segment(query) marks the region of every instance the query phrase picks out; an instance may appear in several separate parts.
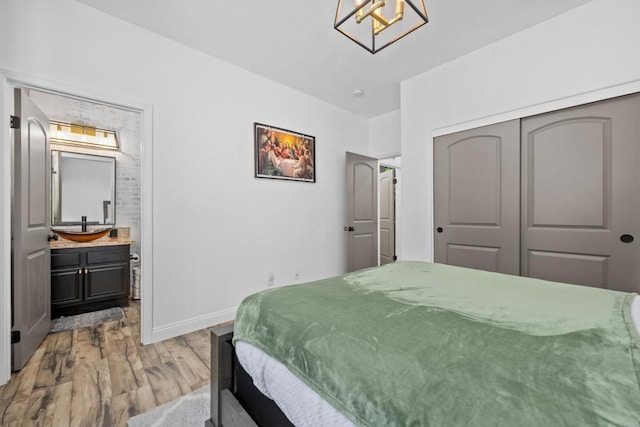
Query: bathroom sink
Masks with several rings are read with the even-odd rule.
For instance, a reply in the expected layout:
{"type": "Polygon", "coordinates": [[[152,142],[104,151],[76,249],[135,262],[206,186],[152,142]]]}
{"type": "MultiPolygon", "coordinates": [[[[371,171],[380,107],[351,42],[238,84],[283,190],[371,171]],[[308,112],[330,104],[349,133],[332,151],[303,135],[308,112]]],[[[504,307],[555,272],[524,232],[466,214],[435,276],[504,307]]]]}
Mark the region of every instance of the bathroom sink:
{"type": "Polygon", "coordinates": [[[85,231],[78,231],[66,230],[52,229],[53,232],[57,234],[61,237],[68,240],[79,242],[87,242],[95,240],[100,238],[106,235],[112,228],[103,228],[105,229],[100,229],[85,231]]]}

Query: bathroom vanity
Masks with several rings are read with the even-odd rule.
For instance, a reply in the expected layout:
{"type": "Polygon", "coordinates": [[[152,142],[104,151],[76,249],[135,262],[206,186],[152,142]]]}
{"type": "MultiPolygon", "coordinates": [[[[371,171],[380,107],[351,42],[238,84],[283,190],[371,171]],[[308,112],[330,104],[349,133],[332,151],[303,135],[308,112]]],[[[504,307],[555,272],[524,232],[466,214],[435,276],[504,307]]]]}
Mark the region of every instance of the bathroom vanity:
{"type": "Polygon", "coordinates": [[[130,245],[132,241],[128,238],[112,238],[107,236],[90,242],[81,243],[63,239],[51,242],[51,290],[52,318],[76,314],[119,306],[123,307],[129,305],[130,281],[130,245]]]}

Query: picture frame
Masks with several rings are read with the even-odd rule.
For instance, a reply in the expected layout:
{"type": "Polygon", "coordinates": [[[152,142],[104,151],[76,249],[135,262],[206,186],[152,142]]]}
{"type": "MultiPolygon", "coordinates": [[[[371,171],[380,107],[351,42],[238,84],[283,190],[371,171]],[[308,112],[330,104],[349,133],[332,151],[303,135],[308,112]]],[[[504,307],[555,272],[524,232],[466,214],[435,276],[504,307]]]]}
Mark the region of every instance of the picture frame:
{"type": "Polygon", "coordinates": [[[315,137],[305,134],[281,128],[260,123],[254,123],[254,165],[255,178],[263,178],[281,180],[288,180],[315,183],[316,179],[315,137]]]}

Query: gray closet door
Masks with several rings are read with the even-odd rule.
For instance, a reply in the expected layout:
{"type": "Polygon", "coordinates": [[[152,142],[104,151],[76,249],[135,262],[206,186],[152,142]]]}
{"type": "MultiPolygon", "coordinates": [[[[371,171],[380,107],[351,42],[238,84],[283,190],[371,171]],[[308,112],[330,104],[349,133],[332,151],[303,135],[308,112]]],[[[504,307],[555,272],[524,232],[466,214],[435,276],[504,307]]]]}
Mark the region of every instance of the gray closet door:
{"type": "Polygon", "coordinates": [[[436,262],[472,268],[519,275],[519,228],[520,224],[519,207],[519,185],[520,135],[519,120],[506,122],[435,138],[434,149],[435,249],[434,258],[436,262]]]}
{"type": "Polygon", "coordinates": [[[552,280],[625,291],[640,291],[640,96],[629,96],[533,117],[522,120],[522,246],[521,257],[522,275],[552,280]]]}

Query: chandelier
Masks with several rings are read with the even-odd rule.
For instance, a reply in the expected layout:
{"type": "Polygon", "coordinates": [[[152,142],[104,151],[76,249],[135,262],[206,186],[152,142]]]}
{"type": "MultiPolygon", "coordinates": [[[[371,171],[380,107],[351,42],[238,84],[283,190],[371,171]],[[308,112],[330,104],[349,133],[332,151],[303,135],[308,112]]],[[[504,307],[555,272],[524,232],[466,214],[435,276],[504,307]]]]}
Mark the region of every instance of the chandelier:
{"type": "Polygon", "coordinates": [[[373,54],[378,52],[427,23],[428,19],[423,0],[354,0],[338,0],[334,28],[373,54]]]}

